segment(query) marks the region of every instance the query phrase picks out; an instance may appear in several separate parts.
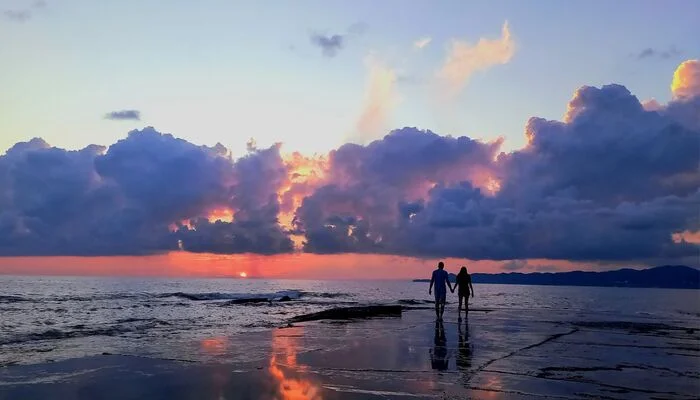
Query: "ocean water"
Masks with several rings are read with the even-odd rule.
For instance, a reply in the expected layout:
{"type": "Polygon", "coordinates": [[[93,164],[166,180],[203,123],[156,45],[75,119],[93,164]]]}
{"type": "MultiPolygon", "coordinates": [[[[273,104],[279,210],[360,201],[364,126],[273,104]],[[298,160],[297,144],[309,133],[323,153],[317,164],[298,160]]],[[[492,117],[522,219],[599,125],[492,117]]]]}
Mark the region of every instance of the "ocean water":
{"type": "MultiPolygon", "coordinates": [[[[428,284],[405,281],[323,281],[236,279],[187,279],[0,276],[0,366],[36,363],[107,353],[205,361],[212,357],[210,352],[196,351],[210,338],[265,331],[286,325],[290,317],[336,307],[375,304],[396,304],[429,306],[428,284]]],[[[692,290],[544,286],[497,285],[474,284],[476,296],[472,302],[474,308],[521,310],[525,313],[545,318],[548,310],[566,311],[572,318],[621,321],[640,320],[695,326],[700,323],[700,291],[692,290]]],[[[449,308],[455,307],[456,296],[448,296],[449,308]]]]}

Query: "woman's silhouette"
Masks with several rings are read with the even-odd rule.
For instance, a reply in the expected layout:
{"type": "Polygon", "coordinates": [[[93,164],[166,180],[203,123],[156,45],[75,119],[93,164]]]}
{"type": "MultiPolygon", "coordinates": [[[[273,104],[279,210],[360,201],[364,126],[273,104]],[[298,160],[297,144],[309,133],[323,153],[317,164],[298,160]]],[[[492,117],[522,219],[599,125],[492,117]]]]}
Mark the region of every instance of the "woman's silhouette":
{"type": "Polygon", "coordinates": [[[464,304],[465,310],[468,314],[468,300],[471,292],[471,297],[474,297],[474,292],[471,280],[471,276],[467,273],[467,268],[463,266],[460,270],[456,278],[456,285],[451,290],[454,294],[454,289],[458,287],[458,295],[459,299],[458,312],[458,320],[461,320],[461,312],[462,302],[464,298],[464,304]]]}

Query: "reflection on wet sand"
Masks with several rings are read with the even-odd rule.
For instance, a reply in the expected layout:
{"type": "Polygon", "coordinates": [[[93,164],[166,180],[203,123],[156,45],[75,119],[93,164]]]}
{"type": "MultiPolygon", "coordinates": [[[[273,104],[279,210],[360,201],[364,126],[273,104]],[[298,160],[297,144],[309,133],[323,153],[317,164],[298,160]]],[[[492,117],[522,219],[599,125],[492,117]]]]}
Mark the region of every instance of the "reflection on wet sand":
{"type": "Polygon", "coordinates": [[[468,370],[471,366],[472,348],[471,344],[469,340],[469,331],[468,318],[465,318],[463,327],[460,321],[458,324],[458,353],[456,363],[458,369],[463,370],[468,370]]]}
{"type": "MultiPolygon", "coordinates": [[[[202,339],[200,343],[200,349],[205,353],[212,356],[222,355],[227,349],[229,345],[229,338],[225,336],[216,336],[214,337],[202,339]]],[[[226,387],[229,383],[230,379],[229,371],[216,368],[213,369],[210,377],[211,381],[210,386],[212,392],[217,393],[217,398],[221,399],[225,398],[226,387]]]]}
{"type": "Polygon", "coordinates": [[[321,394],[320,387],[309,380],[299,376],[309,370],[306,366],[297,364],[298,338],[303,336],[303,327],[294,327],[273,331],[272,340],[272,349],[269,367],[269,371],[272,377],[277,381],[279,388],[279,397],[274,398],[284,400],[321,400],[321,394]]]}
{"type": "Polygon", "coordinates": [[[228,347],[229,341],[227,337],[223,336],[213,337],[204,339],[200,342],[200,346],[203,351],[208,354],[213,355],[218,355],[223,354],[228,347]]]}
{"type": "MultiPolygon", "coordinates": [[[[467,388],[472,377],[472,373],[473,345],[470,341],[469,318],[466,317],[462,326],[462,321],[458,322],[458,352],[456,358],[457,369],[462,372],[463,377],[462,381],[467,388]]],[[[480,390],[478,398],[483,399],[504,399],[504,394],[500,391],[504,388],[500,377],[496,375],[491,375],[487,377],[484,387],[486,390],[480,390]]]]}
{"type": "Polygon", "coordinates": [[[435,321],[434,341],[434,345],[430,352],[431,364],[433,369],[442,371],[449,369],[449,363],[445,331],[442,320],[435,321]]]}

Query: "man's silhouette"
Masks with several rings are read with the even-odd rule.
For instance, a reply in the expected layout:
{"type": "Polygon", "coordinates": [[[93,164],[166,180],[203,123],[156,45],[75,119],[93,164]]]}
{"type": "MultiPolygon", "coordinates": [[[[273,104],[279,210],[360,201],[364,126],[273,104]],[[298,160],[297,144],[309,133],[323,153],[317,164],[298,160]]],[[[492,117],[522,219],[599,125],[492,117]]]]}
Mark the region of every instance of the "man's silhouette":
{"type": "Polygon", "coordinates": [[[441,322],[446,300],[447,287],[449,287],[451,292],[453,289],[449,281],[449,275],[444,269],[444,262],[438,262],[438,269],[433,271],[430,283],[429,294],[432,294],[433,285],[435,288],[435,304],[436,318],[441,322]]]}

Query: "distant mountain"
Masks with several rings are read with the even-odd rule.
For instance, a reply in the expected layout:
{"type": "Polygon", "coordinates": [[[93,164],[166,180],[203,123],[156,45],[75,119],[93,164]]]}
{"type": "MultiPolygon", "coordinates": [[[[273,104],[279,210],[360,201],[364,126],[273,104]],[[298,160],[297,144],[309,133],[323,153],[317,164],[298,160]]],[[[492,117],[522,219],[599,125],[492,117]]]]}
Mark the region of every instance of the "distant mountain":
{"type": "MultiPolygon", "coordinates": [[[[553,273],[516,273],[518,272],[491,274],[477,273],[471,274],[473,283],[540,285],[580,286],[621,287],[700,289],[700,270],[685,266],[661,266],[640,270],[626,268],[612,271],[596,272],[588,272],[580,271],[553,273]]],[[[414,282],[429,282],[429,279],[415,279],[414,282]]],[[[455,282],[455,275],[450,273],[450,281],[455,282]]]]}

